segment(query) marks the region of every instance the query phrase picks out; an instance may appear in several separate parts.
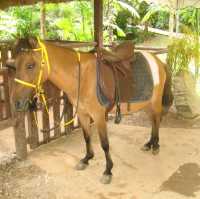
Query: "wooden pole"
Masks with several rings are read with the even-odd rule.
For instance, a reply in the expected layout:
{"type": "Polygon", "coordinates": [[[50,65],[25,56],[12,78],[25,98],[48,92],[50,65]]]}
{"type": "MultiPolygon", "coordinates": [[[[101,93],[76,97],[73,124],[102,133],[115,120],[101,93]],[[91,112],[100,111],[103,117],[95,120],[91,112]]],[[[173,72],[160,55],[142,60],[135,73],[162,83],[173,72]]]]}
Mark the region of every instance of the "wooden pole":
{"type": "Polygon", "coordinates": [[[18,112],[14,114],[16,115],[15,116],[16,120],[14,127],[14,132],[15,140],[16,152],[17,158],[22,159],[20,160],[26,159],[27,155],[27,141],[26,137],[25,122],[25,113],[23,112],[18,112]]]}
{"type": "Polygon", "coordinates": [[[38,128],[36,124],[35,117],[34,119],[34,114],[33,112],[29,112],[27,113],[28,127],[28,131],[29,137],[28,141],[31,149],[34,149],[38,147],[39,145],[39,135],[38,128]]]}
{"type": "Polygon", "coordinates": [[[176,33],[180,32],[179,31],[180,22],[179,21],[179,13],[180,15],[179,10],[179,0],[177,0],[176,3],[176,14],[175,12],[176,16],[175,14],[176,18],[176,33]]]}
{"type": "Polygon", "coordinates": [[[97,43],[97,48],[102,48],[103,46],[103,0],[94,0],[94,38],[97,43]]]}
{"type": "MultiPolygon", "coordinates": [[[[56,126],[60,124],[60,102],[61,104],[60,96],[60,92],[61,92],[58,88],[54,86],[54,94],[55,100],[53,102],[53,114],[54,126],[56,126]]],[[[56,138],[61,136],[61,128],[60,126],[54,130],[54,135],[56,138]]]]}
{"type": "Polygon", "coordinates": [[[46,17],[45,2],[43,1],[41,1],[40,10],[41,15],[40,18],[40,26],[41,38],[44,39],[45,39],[46,35],[46,31],[45,24],[46,17]]]}
{"type": "Polygon", "coordinates": [[[7,120],[10,116],[11,118],[11,108],[10,99],[10,95],[9,80],[9,75],[8,70],[5,70],[4,75],[3,82],[4,80],[4,85],[5,101],[6,114],[6,118],[7,120]]]}
{"type": "Polygon", "coordinates": [[[171,12],[170,10],[169,24],[169,28],[170,36],[173,36],[174,30],[175,17],[175,13],[173,9],[172,10],[171,12]]]}
{"type": "MultiPolygon", "coordinates": [[[[46,130],[50,129],[50,121],[49,114],[47,112],[45,107],[43,105],[42,114],[42,127],[45,131],[46,130]]],[[[48,143],[50,140],[50,132],[43,132],[43,137],[44,143],[48,143]]],[[[45,82],[47,83],[44,83],[44,87],[43,87],[45,91],[45,93],[49,93],[50,92],[49,89],[49,82],[45,82]]],[[[46,105],[49,107],[49,104],[46,105]]]]}

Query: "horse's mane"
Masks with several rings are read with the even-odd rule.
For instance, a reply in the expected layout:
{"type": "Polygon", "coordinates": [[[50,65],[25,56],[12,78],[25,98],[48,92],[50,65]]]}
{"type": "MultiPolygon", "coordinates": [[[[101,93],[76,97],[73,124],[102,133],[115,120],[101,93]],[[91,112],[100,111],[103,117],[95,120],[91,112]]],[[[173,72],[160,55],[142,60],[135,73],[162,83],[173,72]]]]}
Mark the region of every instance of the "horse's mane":
{"type": "Polygon", "coordinates": [[[23,51],[28,50],[30,50],[36,48],[37,44],[37,39],[35,38],[19,38],[21,39],[17,39],[14,45],[14,54],[16,55],[23,51]]]}

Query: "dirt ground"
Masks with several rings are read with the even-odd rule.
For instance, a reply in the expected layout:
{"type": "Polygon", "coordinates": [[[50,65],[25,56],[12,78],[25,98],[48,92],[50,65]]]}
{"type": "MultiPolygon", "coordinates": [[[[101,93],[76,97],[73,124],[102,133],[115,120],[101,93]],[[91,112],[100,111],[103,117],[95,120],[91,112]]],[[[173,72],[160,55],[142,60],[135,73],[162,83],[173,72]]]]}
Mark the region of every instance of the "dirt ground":
{"type": "MultiPolygon", "coordinates": [[[[102,185],[99,180],[104,169],[105,164],[104,155],[99,145],[97,133],[94,128],[93,142],[95,153],[95,157],[90,163],[89,167],[83,171],[78,171],[74,169],[79,159],[83,157],[85,148],[83,138],[80,130],[77,130],[67,137],[63,137],[47,145],[42,146],[34,151],[30,152],[28,159],[23,162],[17,162],[8,166],[2,166],[0,170],[0,199],[99,199],[189,199],[200,199],[200,157],[199,148],[200,144],[198,119],[190,121],[180,119],[172,112],[164,119],[160,131],[160,136],[161,152],[156,156],[152,155],[151,152],[142,152],[140,148],[148,138],[150,131],[148,119],[142,111],[131,116],[126,116],[120,125],[116,125],[110,120],[108,127],[111,149],[111,154],[114,162],[113,179],[111,185],[102,185]]],[[[3,159],[3,154],[10,153],[14,150],[14,142],[9,139],[12,135],[12,128],[1,132],[0,141],[0,158],[3,159]]]]}

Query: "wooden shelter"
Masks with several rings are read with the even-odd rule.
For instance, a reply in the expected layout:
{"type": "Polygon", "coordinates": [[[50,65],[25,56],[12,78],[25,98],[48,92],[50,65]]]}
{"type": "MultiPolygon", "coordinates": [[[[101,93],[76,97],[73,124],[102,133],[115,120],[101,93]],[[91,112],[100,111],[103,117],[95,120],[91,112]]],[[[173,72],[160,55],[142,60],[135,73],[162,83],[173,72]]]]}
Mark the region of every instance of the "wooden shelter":
{"type": "MultiPolygon", "coordinates": [[[[16,152],[18,159],[25,159],[27,155],[28,148],[33,149],[44,143],[48,142],[70,132],[73,127],[71,126],[65,128],[63,133],[60,128],[55,129],[53,133],[47,132],[43,133],[41,137],[38,127],[35,122],[33,113],[27,113],[26,118],[27,122],[25,122],[25,113],[17,113],[15,116],[15,120],[12,121],[10,107],[8,102],[10,101],[9,96],[9,92],[10,82],[9,84],[11,78],[8,73],[8,69],[5,68],[6,61],[11,53],[12,44],[0,41],[0,129],[2,129],[1,126],[9,126],[4,123],[11,117],[12,123],[14,122],[14,129],[16,152]],[[2,117],[1,114],[3,107],[7,112],[2,117]],[[28,132],[26,132],[25,123],[27,123],[28,127],[28,132]],[[1,92],[3,94],[1,97],[1,92]],[[2,122],[1,120],[5,120],[2,122]]],[[[97,49],[103,46],[103,30],[102,26],[103,18],[103,0],[93,0],[94,10],[94,42],[79,42],[57,41],[52,41],[59,45],[73,47],[82,47],[93,46],[97,48],[97,49]]],[[[42,125],[43,129],[50,129],[50,123],[54,125],[58,124],[60,121],[60,117],[61,109],[63,105],[63,92],[57,89],[56,87],[49,83],[45,84],[45,88],[48,94],[53,93],[46,97],[50,100],[49,105],[53,109],[51,118],[44,109],[39,110],[42,114],[42,125]],[[53,122],[49,121],[53,119],[53,122]]],[[[36,0],[0,0],[0,9],[5,9],[11,6],[15,6],[30,5],[40,2],[45,3],[54,3],[69,2],[73,0],[42,0],[44,1],[36,0]]],[[[69,121],[72,117],[73,113],[73,109],[71,104],[67,101],[67,110],[64,114],[64,121],[69,121]]]]}
{"type": "MultiPolygon", "coordinates": [[[[15,120],[12,120],[11,113],[9,105],[9,89],[12,78],[9,74],[7,69],[5,69],[5,63],[7,59],[9,54],[12,49],[12,43],[0,41],[0,129],[2,129],[1,126],[8,126],[6,122],[10,117],[13,124],[14,121],[14,132],[15,137],[16,153],[18,158],[23,159],[27,157],[27,148],[34,149],[40,145],[46,143],[63,135],[67,134],[72,131],[73,126],[66,127],[63,133],[63,129],[59,128],[55,129],[52,133],[46,132],[41,135],[37,126],[35,122],[33,113],[27,113],[26,117],[28,128],[28,132],[26,132],[25,123],[25,113],[19,113],[15,116],[15,120]],[[1,120],[1,109],[5,110],[7,114],[4,114],[3,123],[1,120]],[[3,97],[1,97],[1,90],[3,93],[3,97]]],[[[79,47],[86,47],[91,46],[96,47],[98,53],[99,48],[103,47],[103,0],[90,0],[93,2],[94,10],[94,41],[90,42],[72,42],[66,41],[50,40],[58,45],[70,47],[74,48],[79,47]]],[[[54,92],[48,96],[49,104],[52,108],[52,115],[51,117],[47,114],[45,110],[41,109],[40,112],[42,116],[40,124],[41,124],[43,129],[50,129],[50,124],[57,125],[60,121],[60,116],[61,110],[63,106],[63,92],[57,89],[56,87],[49,83],[44,85],[47,94],[54,92]]],[[[15,6],[30,5],[40,2],[45,3],[52,3],[69,2],[73,0],[42,0],[44,1],[36,0],[0,0],[0,9],[5,9],[11,6],[15,6]]],[[[64,121],[68,121],[72,118],[73,112],[73,108],[71,104],[67,100],[67,110],[64,114],[64,121]]],[[[147,48],[141,47],[136,47],[136,49],[141,50],[147,50],[161,52],[166,49],[147,48]]],[[[42,26],[41,30],[45,28],[42,26]]],[[[40,17],[44,17],[43,15],[40,17]]]]}

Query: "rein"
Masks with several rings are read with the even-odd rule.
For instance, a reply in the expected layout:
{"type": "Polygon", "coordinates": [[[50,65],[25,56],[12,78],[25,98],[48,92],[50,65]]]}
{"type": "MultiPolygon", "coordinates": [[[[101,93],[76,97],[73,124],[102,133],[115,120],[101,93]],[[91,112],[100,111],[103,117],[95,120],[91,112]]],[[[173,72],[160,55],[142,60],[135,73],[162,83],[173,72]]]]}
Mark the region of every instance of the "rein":
{"type": "MultiPolygon", "coordinates": [[[[42,79],[44,72],[45,60],[46,62],[48,71],[48,75],[50,74],[50,70],[51,70],[49,59],[47,51],[45,44],[41,42],[39,38],[37,38],[40,48],[32,49],[34,52],[41,51],[42,56],[40,69],[37,83],[35,84],[29,82],[16,78],[13,80],[17,83],[22,84],[22,85],[30,88],[34,88],[36,93],[34,97],[38,97],[42,99],[42,102],[44,105],[47,113],[49,114],[49,111],[46,98],[45,95],[44,90],[42,86],[42,79]]],[[[80,90],[80,64],[81,66],[80,59],[80,54],[79,52],[75,52],[77,53],[78,61],[78,83],[77,100],[76,109],[72,119],[69,121],[64,123],[64,127],[68,126],[69,125],[74,122],[76,116],[78,111],[79,102],[80,90]]],[[[60,127],[62,119],[63,119],[65,111],[66,111],[66,107],[65,98],[64,100],[64,106],[62,114],[59,122],[58,125],[55,126],[49,129],[42,129],[41,132],[49,132],[56,129],[60,127]]],[[[37,119],[36,113],[34,110],[34,119],[37,126],[39,128],[38,122],[37,119]]]]}

